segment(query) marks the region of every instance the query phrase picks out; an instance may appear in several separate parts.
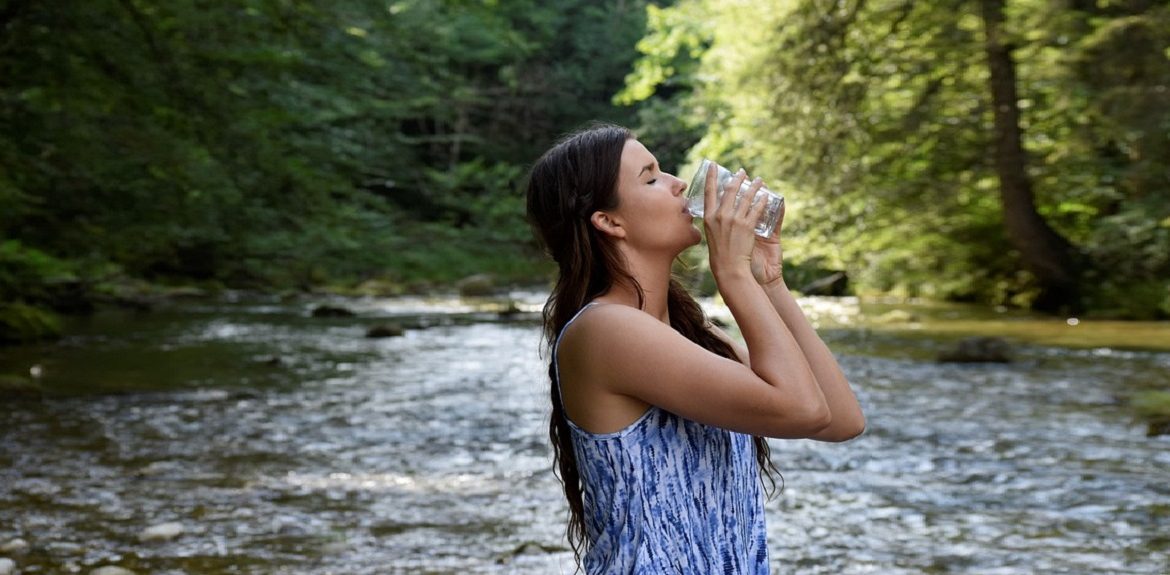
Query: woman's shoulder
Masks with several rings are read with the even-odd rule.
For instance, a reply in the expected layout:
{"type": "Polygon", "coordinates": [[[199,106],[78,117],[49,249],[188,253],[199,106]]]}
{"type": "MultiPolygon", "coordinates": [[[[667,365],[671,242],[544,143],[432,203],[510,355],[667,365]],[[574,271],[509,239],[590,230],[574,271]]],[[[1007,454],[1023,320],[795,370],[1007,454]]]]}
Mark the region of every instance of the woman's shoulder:
{"type": "Polygon", "coordinates": [[[643,311],[625,304],[599,301],[594,301],[586,304],[566,326],[562,337],[571,332],[594,334],[600,332],[621,336],[617,331],[624,328],[635,328],[656,325],[666,326],[643,311]]]}
{"type": "Polygon", "coordinates": [[[598,353],[613,353],[616,346],[620,348],[649,338],[660,337],[666,332],[673,332],[672,328],[641,310],[624,304],[604,302],[590,302],[578,312],[562,330],[558,343],[561,353],[583,352],[587,354],[598,353]]]}

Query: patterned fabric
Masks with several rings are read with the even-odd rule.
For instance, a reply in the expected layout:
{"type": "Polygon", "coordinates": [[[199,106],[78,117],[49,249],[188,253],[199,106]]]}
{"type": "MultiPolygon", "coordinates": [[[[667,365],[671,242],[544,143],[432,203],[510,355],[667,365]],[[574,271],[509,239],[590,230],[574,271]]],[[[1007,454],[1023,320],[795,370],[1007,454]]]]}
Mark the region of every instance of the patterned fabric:
{"type": "MultiPolygon", "coordinates": [[[[765,575],[769,574],[762,489],[751,436],[697,423],[652,406],[641,418],[621,431],[605,434],[590,433],[569,421],[583,487],[587,550],[583,559],[586,575],[689,575],[738,574],[765,575]]],[[[589,303],[565,327],[590,307],[589,303]]]]}

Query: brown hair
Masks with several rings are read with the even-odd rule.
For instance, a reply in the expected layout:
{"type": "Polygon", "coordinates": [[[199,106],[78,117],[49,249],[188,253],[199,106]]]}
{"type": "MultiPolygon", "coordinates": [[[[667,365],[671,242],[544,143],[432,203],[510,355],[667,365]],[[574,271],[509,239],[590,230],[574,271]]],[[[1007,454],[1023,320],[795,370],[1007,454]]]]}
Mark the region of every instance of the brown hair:
{"type": "MultiPolygon", "coordinates": [[[[617,247],[590,223],[593,211],[615,209],[618,203],[617,187],[622,151],[627,140],[634,138],[630,131],[618,126],[599,124],[566,137],[546,152],[535,164],[530,172],[527,193],[527,215],[535,233],[559,268],[557,279],[543,310],[543,323],[546,345],[552,349],[561,330],[585,304],[604,293],[617,281],[629,282],[637,290],[640,306],[645,302],[642,288],[627,270],[617,247]]],[[[554,456],[554,468],[558,471],[570,509],[568,538],[578,562],[588,546],[586,535],[581,481],[567,418],[561,403],[555,363],[550,353],[549,371],[552,412],[549,430],[554,456]]],[[[730,359],[738,359],[730,346],[710,331],[708,321],[698,303],[677,280],[671,279],[667,299],[671,328],[711,352],[730,359]]],[[[770,483],[769,494],[776,489],[769,448],[763,437],[754,437],[755,452],[761,475],[770,483]]]]}

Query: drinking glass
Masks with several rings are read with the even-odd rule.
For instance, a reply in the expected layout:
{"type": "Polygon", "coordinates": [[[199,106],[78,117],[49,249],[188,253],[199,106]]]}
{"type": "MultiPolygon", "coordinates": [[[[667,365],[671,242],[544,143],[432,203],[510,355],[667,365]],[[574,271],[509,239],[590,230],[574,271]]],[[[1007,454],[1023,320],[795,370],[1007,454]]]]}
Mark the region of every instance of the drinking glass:
{"type": "MultiPolygon", "coordinates": [[[[714,164],[716,168],[717,197],[721,198],[728,184],[734,177],[733,173],[724,167],[708,159],[703,158],[686,191],[686,196],[689,212],[696,217],[702,217],[704,213],[706,179],[709,166],[714,164]]],[[[763,237],[771,236],[777,224],[784,200],[782,196],[771,191],[765,187],[760,187],[753,198],[752,202],[763,201],[768,202],[754,229],[755,233],[763,237]]],[[[750,192],[751,180],[745,178],[737,192],[736,201],[740,200],[750,192]]]]}

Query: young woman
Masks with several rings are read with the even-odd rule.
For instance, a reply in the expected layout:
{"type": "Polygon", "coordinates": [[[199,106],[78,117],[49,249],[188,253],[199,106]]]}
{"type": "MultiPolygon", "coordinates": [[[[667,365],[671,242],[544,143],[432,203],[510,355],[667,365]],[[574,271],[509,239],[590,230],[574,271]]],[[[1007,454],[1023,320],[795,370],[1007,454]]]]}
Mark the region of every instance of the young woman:
{"type": "MultiPolygon", "coordinates": [[[[862,433],[865,423],[857,401],[838,364],[803,315],[783,279],[779,223],[772,238],[758,238],[752,231],[764,202],[735,201],[734,193],[717,200],[714,170],[707,177],[704,223],[714,279],[746,342],[746,349],[706,320],[697,302],[671,276],[671,263],[684,250],[702,240],[684,201],[685,182],[661,170],[652,154],[625,129],[602,125],[570,136],[545,153],[531,170],[527,201],[528,217],[560,272],[544,311],[544,329],[549,346],[552,410],[550,431],[556,462],[570,509],[569,540],[586,574],[769,574],[761,478],[771,467],[765,437],[844,441],[862,433]]],[[[736,191],[745,177],[742,170],[727,188],[736,191]]]]}

